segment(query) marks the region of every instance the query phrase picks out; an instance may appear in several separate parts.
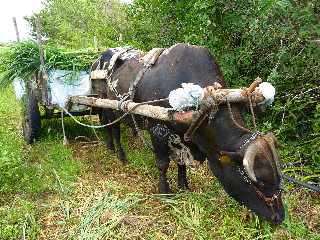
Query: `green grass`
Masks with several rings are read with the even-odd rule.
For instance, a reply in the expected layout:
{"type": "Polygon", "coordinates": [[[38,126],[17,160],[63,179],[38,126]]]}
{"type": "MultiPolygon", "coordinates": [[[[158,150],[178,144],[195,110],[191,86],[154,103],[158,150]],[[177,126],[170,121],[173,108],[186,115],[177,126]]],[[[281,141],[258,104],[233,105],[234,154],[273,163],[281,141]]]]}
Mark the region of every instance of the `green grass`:
{"type": "MultiPolygon", "coordinates": [[[[284,199],[288,217],[281,226],[274,226],[260,219],[228,196],[210,173],[206,164],[202,165],[197,172],[188,171],[191,191],[181,192],[169,197],[160,196],[157,192],[157,179],[158,175],[153,154],[139,140],[133,138],[130,129],[124,129],[122,138],[130,163],[126,166],[122,166],[114,153],[106,149],[101,141],[86,142],[86,139],[97,140],[92,130],[80,127],[68,119],[65,120],[66,130],[70,144],[64,147],[60,119],[44,121],[40,140],[31,147],[23,143],[20,127],[19,103],[15,99],[12,90],[0,91],[0,239],[20,239],[24,236],[29,239],[196,239],[320,239],[320,204],[319,195],[303,190],[287,190],[284,199]],[[86,138],[77,139],[78,135],[86,138]]],[[[176,192],[176,169],[173,163],[168,176],[172,189],[176,192]]],[[[98,137],[102,139],[102,131],[97,131],[98,137]]],[[[86,117],[79,120],[90,122],[86,117]]]]}
{"type": "Polygon", "coordinates": [[[23,141],[20,128],[20,104],[15,100],[12,90],[1,91],[0,104],[0,161],[0,191],[1,197],[0,201],[1,205],[0,210],[0,239],[16,239],[24,235],[34,239],[38,236],[41,230],[41,226],[39,222],[39,214],[43,209],[38,207],[45,195],[57,194],[63,198],[69,194],[61,186],[68,186],[75,181],[80,172],[81,167],[81,163],[73,160],[71,149],[66,148],[56,140],[49,134],[47,139],[45,138],[41,142],[37,143],[32,147],[26,145],[23,141]]]}

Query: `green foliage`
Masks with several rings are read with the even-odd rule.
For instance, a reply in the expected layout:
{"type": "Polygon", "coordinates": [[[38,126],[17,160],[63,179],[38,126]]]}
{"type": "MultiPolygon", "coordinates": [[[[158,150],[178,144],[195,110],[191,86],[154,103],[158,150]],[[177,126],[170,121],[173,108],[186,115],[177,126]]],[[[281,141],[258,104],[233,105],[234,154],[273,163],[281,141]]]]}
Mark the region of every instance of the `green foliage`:
{"type": "Polygon", "coordinates": [[[36,239],[40,231],[40,224],[35,220],[36,212],[36,206],[31,201],[24,200],[18,198],[14,202],[12,207],[6,206],[4,208],[0,208],[0,239],[19,239],[20,235],[25,237],[28,236],[29,239],[36,239]]]}
{"type": "MultiPolygon", "coordinates": [[[[39,48],[36,42],[30,41],[18,43],[9,45],[0,52],[0,87],[6,87],[16,78],[25,79],[30,79],[33,75],[37,74],[40,69],[40,65],[39,48]]],[[[57,45],[49,44],[44,47],[45,66],[47,70],[53,69],[76,70],[74,71],[83,70],[88,70],[94,60],[98,58],[99,53],[91,49],[85,49],[76,51],[56,46],[57,45]]]]}
{"type": "Polygon", "coordinates": [[[6,92],[1,91],[1,105],[0,110],[1,116],[0,120],[1,124],[0,133],[1,136],[0,141],[0,193],[5,194],[13,193],[23,191],[27,191],[30,193],[37,193],[44,190],[53,190],[56,183],[56,177],[54,173],[55,170],[64,181],[69,182],[74,180],[76,175],[79,171],[79,164],[75,163],[71,158],[71,151],[65,148],[61,145],[52,144],[50,140],[42,142],[44,143],[34,145],[32,149],[24,149],[24,142],[16,128],[20,127],[15,124],[20,121],[19,110],[19,104],[11,99],[12,95],[12,91],[6,92]],[[37,155],[42,156],[41,159],[34,159],[32,158],[37,155]],[[5,116],[10,116],[9,119],[5,116]]]}
{"type": "Polygon", "coordinates": [[[35,37],[35,18],[38,17],[41,23],[42,30],[42,34],[50,39],[48,40],[57,44],[74,48],[81,48],[96,47],[94,43],[94,37],[97,41],[97,46],[102,46],[103,48],[118,45],[119,38],[121,40],[120,34],[124,34],[128,26],[124,9],[124,5],[117,0],[106,0],[102,1],[94,0],[85,0],[81,1],[75,0],[47,0],[45,3],[45,7],[39,14],[35,14],[27,18],[27,19],[33,28],[33,34],[35,37]]]}

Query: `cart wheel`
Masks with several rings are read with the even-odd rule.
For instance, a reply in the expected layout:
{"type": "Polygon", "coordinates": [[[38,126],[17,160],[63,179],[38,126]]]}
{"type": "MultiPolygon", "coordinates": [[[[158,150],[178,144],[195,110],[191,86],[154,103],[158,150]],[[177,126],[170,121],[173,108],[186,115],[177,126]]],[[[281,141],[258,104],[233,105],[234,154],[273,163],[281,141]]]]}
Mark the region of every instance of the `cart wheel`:
{"type": "Polygon", "coordinates": [[[41,122],[38,101],[33,90],[30,90],[29,93],[24,95],[22,99],[22,121],[23,135],[25,140],[28,144],[32,144],[39,136],[40,131],[41,127],[41,122]]]}

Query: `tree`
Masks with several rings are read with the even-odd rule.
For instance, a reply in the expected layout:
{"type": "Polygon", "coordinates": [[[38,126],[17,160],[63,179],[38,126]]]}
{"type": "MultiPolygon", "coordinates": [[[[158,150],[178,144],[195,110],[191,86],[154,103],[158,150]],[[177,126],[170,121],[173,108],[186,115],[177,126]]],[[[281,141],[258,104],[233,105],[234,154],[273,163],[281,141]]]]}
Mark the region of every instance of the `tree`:
{"type": "Polygon", "coordinates": [[[45,7],[39,13],[27,18],[32,27],[32,34],[35,35],[35,18],[39,18],[42,26],[42,35],[48,37],[50,41],[68,47],[77,48],[92,47],[94,37],[98,38],[98,45],[104,48],[114,46],[119,44],[120,33],[124,37],[127,30],[126,17],[124,9],[126,6],[117,0],[106,0],[102,1],[94,0],[48,0],[44,3],[45,7]]]}

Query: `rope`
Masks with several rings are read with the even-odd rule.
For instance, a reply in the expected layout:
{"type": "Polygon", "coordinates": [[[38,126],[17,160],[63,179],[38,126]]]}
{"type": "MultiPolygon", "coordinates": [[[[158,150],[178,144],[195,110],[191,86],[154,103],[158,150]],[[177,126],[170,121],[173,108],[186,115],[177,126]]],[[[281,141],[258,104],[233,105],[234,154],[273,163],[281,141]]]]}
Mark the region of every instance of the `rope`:
{"type": "Polygon", "coordinates": [[[62,111],[61,110],[62,114],[64,112],[68,115],[78,124],[85,127],[98,129],[99,128],[103,128],[107,126],[108,126],[108,124],[102,125],[90,125],[82,123],[75,118],[67,109],[61,106],[60,107],[62,111]]]}
{"type": "Polygon", "coordinates": [[[247,128],[244,127],[239,124],[235,119],[233,115],[229,100],[226,98],[226,101],[228,108],[230,116],[234,124],[239,128],[247,132],[251,133],[252,131],[247,128]]]}
{"type": "Polygon", "coordinates": [[[64,113],[65,112],[61,111],[61,120],[63,135],[63,145],[68,145],[68,140],[66,136],[64,122],[64,113]]]}
{"type": "Polygon", "coordinates": [[[252,95],[250,94],[248,94],[247,97],[248,97],[249,105],[251,113],[253,124],[254,128],[257,129],[256,121],[254,112],[252,102],[252,98],[251,100],[252,95]]]}
{"type": "MultiPolygon", "coordinates": [[[[67,109],[61,106],[59,107],[68,115],[77,123],[82,126],[95,129],[107,127],[119,122],[129,114],[131,114],[133,110],[142,105],[161,102],[168,101],[168,98],[163,98],[165,99],[161,99],[149,101],[139,103],[132,108],[126,112],[121,116],[112,122],[107,124],[101,125],[90,125],[82,123],[75,118],[67,109]]],[[[123,108],[125,108],[126,106],[126,104],[124,104],[129,102],[127,101],[125,101],[123,105],[123,108]]]]}
{"type": "Polygon", "coordinates": [[[304,187],[314,191],[320,193],[320,187],[318,187],[314,185],[310,184],[306,182],[298,181],[300,180],[295,179],[283,174],[282,177],[288,181],[304,187]]]}
{"type": "Polygon", "coordinates": [[[153,149],[152,145],[148,142],[146,140],[143,136],[143,135],[140,128],[139,127],[137,122],[133,114],[131,114],[132,119],[136,130],[138,135],[142,141],[145,146],[146,146],[153,151],[153,149]]]}
{"type": "MultiPolygon", "coordinates": [[[[98,135],[97,134],[96,130],[93,128],[92,129],[98,141],[101,141],[98,135]]],[[[92,106],[90,109],[90,119],[93,126],[92,113],[92,106]]]]}

